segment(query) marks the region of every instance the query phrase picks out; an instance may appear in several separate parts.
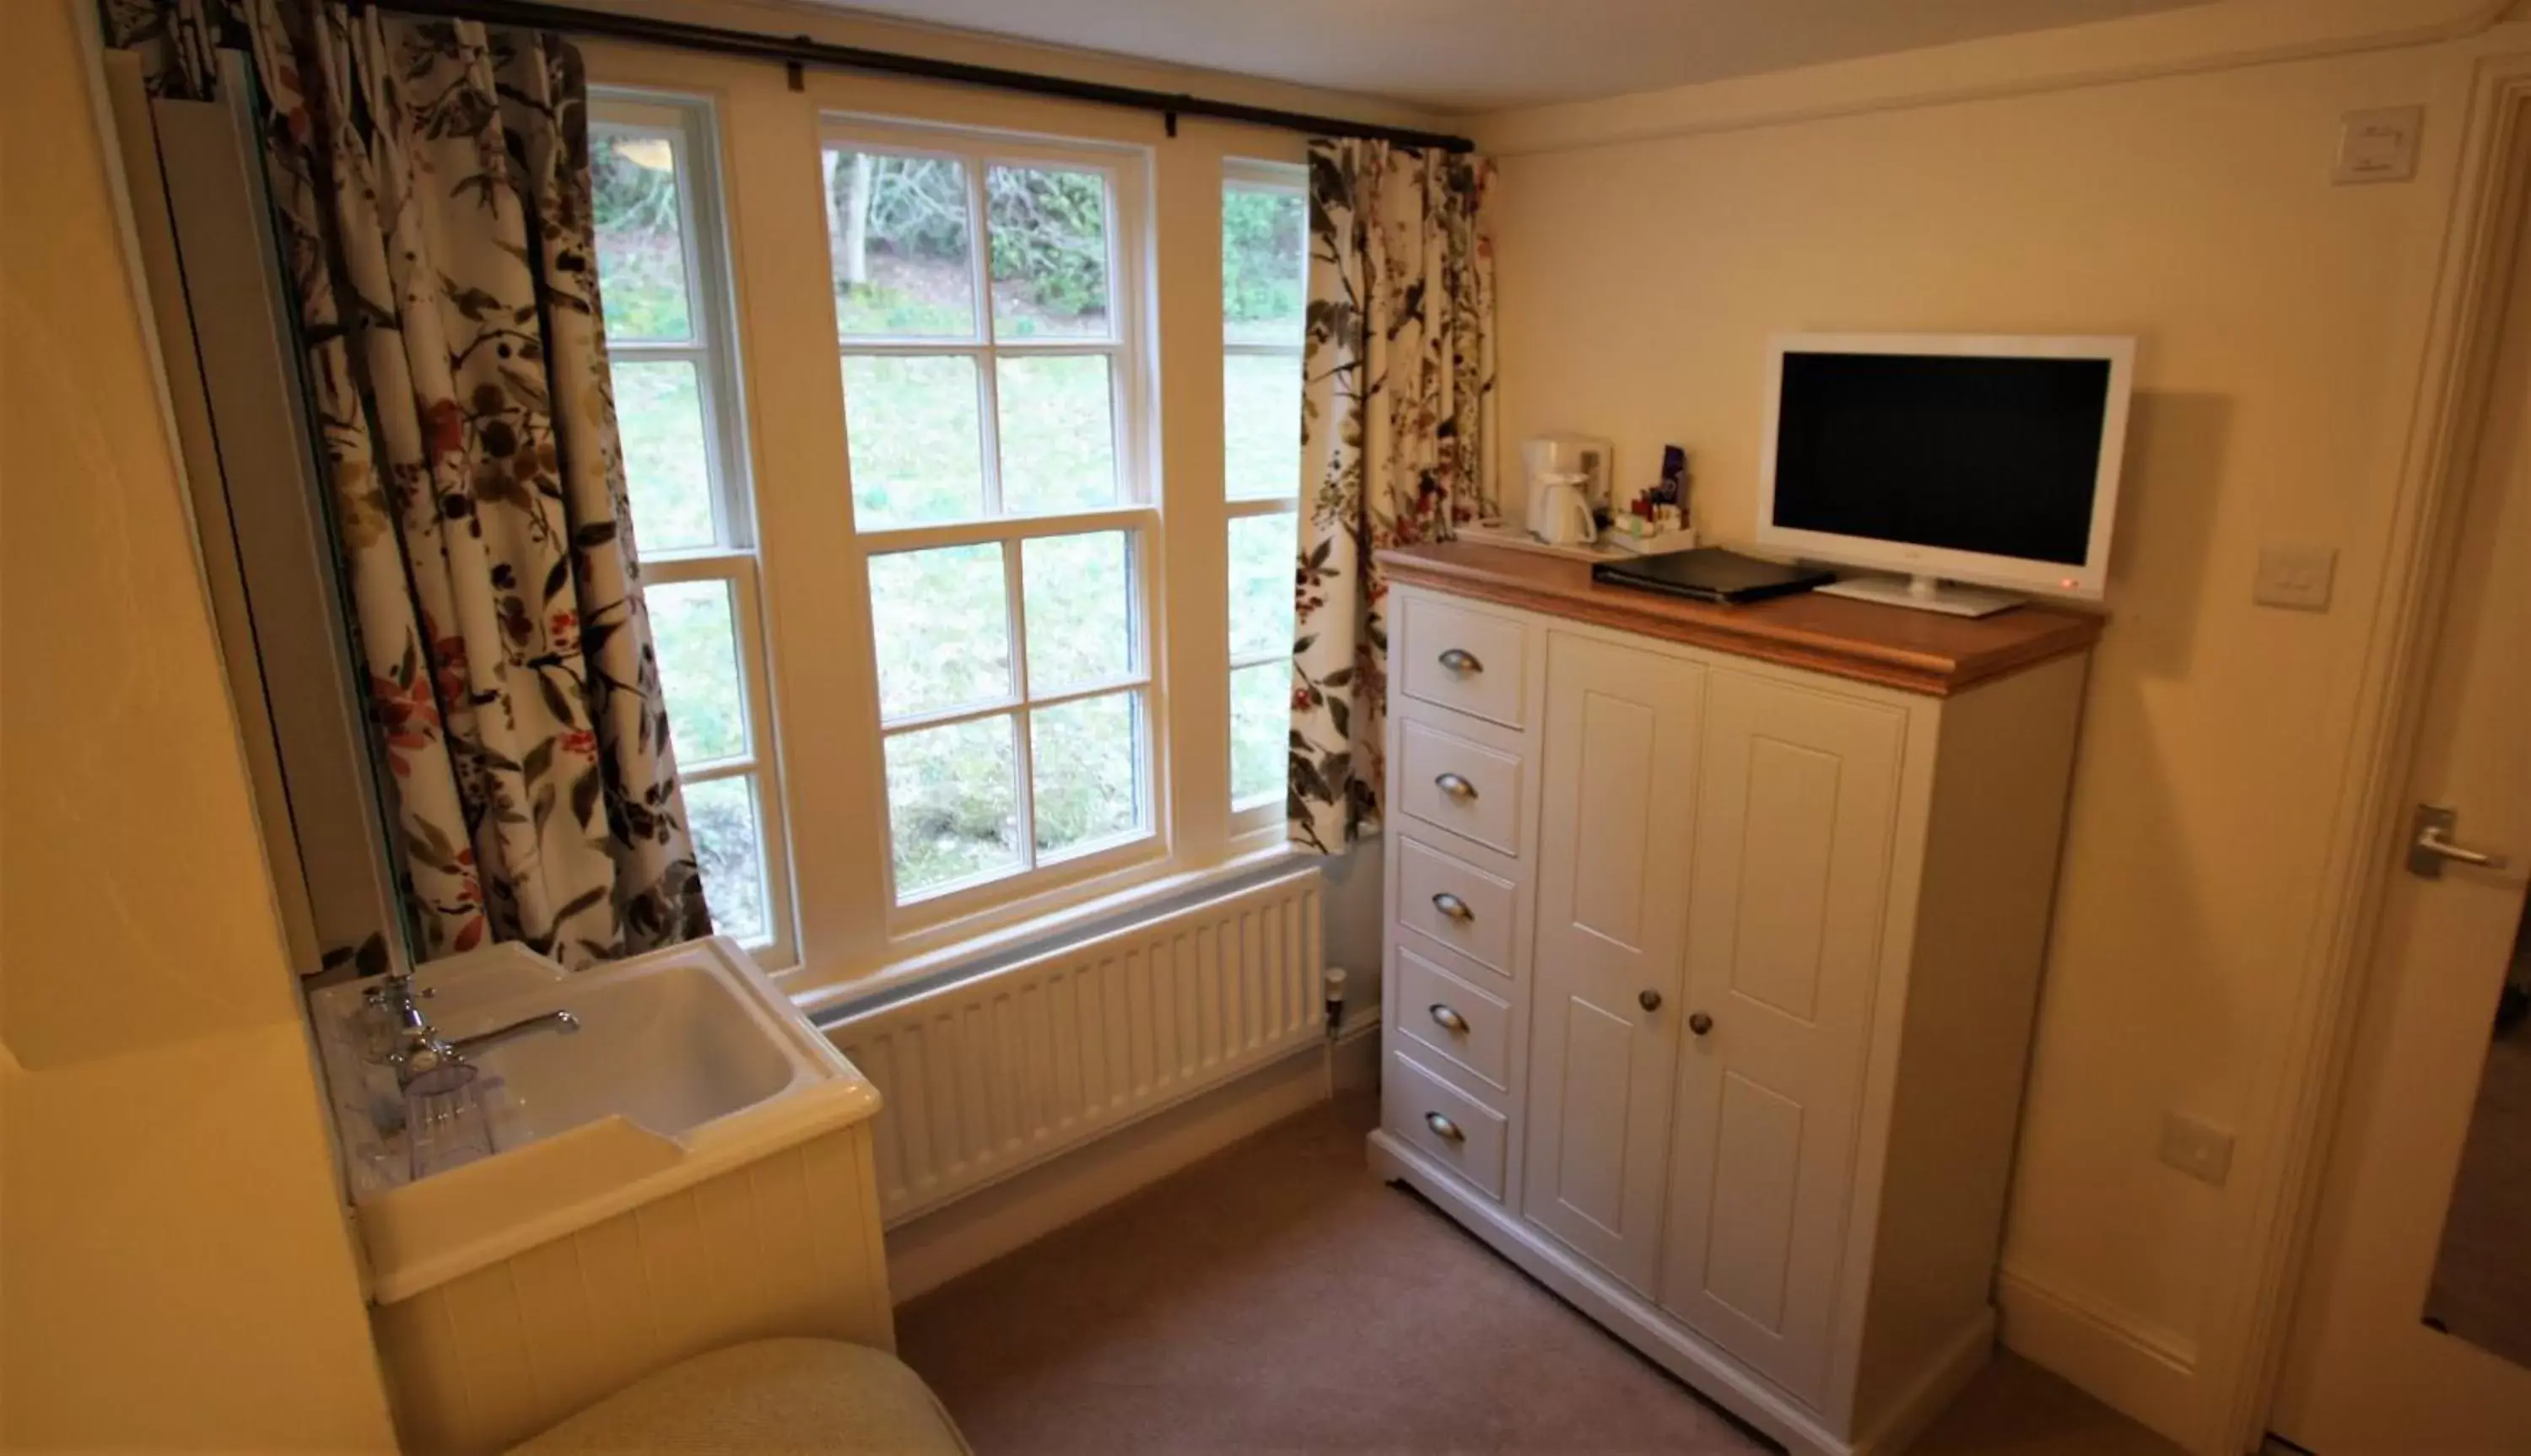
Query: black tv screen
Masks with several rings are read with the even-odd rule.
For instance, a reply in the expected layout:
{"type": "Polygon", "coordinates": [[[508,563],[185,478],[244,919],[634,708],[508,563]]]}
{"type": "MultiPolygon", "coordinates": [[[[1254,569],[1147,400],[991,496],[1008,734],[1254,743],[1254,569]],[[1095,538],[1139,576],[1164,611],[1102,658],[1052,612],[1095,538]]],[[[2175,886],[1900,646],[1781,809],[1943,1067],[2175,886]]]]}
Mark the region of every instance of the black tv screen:
{"type": "Polygon", "coordinates": [[[1787,353],[1783,358],[1776,439],[1773,521],[1776,527],[2070,565],[2086,561],[2111,366],[2106,359],[1787,353]]]}

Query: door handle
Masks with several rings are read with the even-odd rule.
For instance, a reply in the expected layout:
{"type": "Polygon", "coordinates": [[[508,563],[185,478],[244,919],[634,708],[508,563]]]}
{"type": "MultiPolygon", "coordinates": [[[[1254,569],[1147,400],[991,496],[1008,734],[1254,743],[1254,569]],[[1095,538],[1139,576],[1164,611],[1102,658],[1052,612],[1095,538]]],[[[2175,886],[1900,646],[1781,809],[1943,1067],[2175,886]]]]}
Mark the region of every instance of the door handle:
{"type": "Polygon", "coordinates": [[[2447,862],[2482,868],[2501,869],[2507,864],[2504,856],[2467,847],[2452,840],[2449,834],[2457,819],[2457,811],[2446,806],[2418,805],[2413,812],[2406,866],[2409,872],[2420,877],[2440,878],[2447,862]]]}
{"type": "Polygon", "coordinates": [[[1474,801],[1478,796],[1478,791],[1468,778],[1454,772],[1445,772],[1435,776],[1434,783],[1442,792],[1454,799],[1463,802],[1474,801]]]}
{"type": "Polygon", "coordinates": [[[1440,892],[1432,896],[1432,902],[1439,913],[1462,924],[1472,923],[1474,917],[1471,909],[1461,898],[1448,892],[1440,892]]]}
{"type": "Polygon", "coordinates": [[[1638,1003],[1644,1011],[1649,1013],[1658,1011],[1663,1003],[1663,998],[1658,990],[1646,989],[1638,993],[1638,1003]]]}

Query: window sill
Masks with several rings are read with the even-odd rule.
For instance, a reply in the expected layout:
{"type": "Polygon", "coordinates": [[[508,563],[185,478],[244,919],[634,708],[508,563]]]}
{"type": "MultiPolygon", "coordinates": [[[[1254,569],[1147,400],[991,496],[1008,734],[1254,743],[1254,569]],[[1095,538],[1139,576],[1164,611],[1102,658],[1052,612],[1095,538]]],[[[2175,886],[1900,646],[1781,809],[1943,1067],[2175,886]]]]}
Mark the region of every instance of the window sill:
{"type": "Polygon", "coordinates": [[[987,931],[858,974],[803,967],[776,979],[799,1011],[822,1027],[950,980],[993,970],[1115,927],[1177,901],[1214,892],[1229,885],[1320,860],[1292,849],[1281,840],[1278,823],[1269,837],[1211,866],[1158,875],[1106,895],[987,931]]]}

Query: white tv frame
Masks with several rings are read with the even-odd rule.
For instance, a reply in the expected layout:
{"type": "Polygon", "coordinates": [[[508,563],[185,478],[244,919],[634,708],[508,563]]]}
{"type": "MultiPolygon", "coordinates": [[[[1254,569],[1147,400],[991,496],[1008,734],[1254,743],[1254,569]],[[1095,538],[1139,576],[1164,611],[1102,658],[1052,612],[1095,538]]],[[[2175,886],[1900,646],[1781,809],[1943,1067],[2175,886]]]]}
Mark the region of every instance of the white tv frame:
{"type": "Polygon", "coordinates": [[[2131,393],[2135,340],[2128,336],[2047,336],[1828,333],[1785,333],[1770,337],[1767,347],[1767,385],[1756,535],[1758,545],[1821,561],[1902,574],[1907,583],[1839,583],[1847,594],[1977,616],[2010,605],[2013,599],[1989,593],[1943,593],[1938,584],[1944,579],[2096,601],[2105,591],[2131,393]],[[2085,560],[2073,565],[1779,527],[1773,521],[1778,427],[1784,357],[1796,353],[2107,360],[2110,367],[2085,560]]]}

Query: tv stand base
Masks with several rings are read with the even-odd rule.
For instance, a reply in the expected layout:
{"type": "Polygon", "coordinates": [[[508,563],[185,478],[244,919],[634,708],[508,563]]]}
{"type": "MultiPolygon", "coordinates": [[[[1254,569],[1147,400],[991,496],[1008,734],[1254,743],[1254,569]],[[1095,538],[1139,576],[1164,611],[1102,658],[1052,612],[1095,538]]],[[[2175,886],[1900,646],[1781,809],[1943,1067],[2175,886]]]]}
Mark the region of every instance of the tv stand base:
{"type": "Polygon", "coordinates": [[[1926,576],[1866,575],[1844,579],[1817,589],[1821,592],[1908,608],[1975,618],[1996,614],[2024,604],[2025,598],[2006,592],[1961,586],[1926,576]]]}

